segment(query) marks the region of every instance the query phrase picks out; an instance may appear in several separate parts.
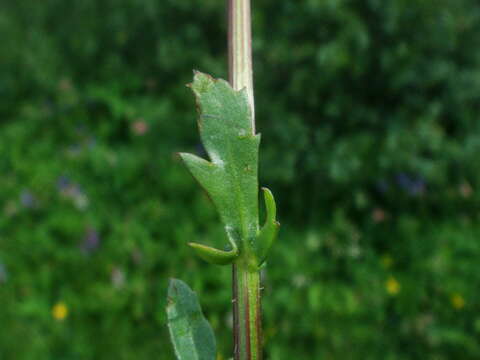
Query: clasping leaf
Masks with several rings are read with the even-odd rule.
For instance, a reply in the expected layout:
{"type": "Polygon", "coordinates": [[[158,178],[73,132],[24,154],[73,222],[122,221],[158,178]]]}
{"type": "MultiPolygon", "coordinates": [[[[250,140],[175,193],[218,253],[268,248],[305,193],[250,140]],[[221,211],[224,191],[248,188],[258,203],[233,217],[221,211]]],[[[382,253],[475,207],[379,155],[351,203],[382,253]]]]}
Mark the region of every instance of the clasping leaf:
{"type": "Polygon", "coordinates": [[[261,231],[259,230],[258,211],[258,153],[261,135],[254,133],[252,126],[252,116],[246,90],[235,91],[227,82],[196,71],[190,86],[196,98],[198,113],[198,125],[202,142],[210,160],[186,153],[180,153],[181,158],[194,177],[206,191],[216,207],[224,226],[232,250],[224,251],[194,243],[189,243],[199,256],[210,263],[227,264],[234,262],[243,253],[258,266],[264,261],[278,231],[278,224],[275,220],[276,212],[273,196],[269,190],[264,190],[267,209],[267,221],[261,231]]]}

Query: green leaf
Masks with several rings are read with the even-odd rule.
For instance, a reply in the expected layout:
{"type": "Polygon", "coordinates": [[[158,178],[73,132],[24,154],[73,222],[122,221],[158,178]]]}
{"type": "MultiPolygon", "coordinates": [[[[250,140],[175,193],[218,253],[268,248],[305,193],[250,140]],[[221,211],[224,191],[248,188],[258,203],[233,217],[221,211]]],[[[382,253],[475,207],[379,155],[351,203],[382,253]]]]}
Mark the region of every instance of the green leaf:
{"type": "Polygon", "coordinates": [[[233,246],[241,249],[251,247],[258,233],[258,183],[257,176],[260,135],[253,134],[250,108],[245,90],[235,91],[225,80],[216,80],[206,74],[195,72],[194,81],[190,86],[196,97],[199,114],[198,123],[202,142],[209,156],[210,162],[194,155],[182,153],[180,155],[192,174],[206,190],[216,207],[224,224],[229,240],[233,246]]]}
{"type": "Polygon", "coordinates": [[[279,224],[276,220],[276,208],[273,196],[269,189],[264,189],[265,200],[267,209],[267,219],[263,228],[259,231],[258,210],[258,180],[257,176],[260,135],[253,134],[251,111],[247,96],[246,90],[236,91],[225,80],[217,80],[206,74],[195,72],[194,81],[189,85],[195,94],[199,114],[198,123],[202,142],[209,157],[210,161],[191,154],[179,153],[182,159],[192,174],[207,192],[217,209],[226,231],[232,250],[224,251],[194,243],[189,244],[202,259],[215,264],[230,264],[243,254],[254,267],[262,264],[265,260],[278,232],[279,224]]]}
{"type": "Polygon", "coordinates": [[[216,249],[211,247],[196,243],[189,243],[188,245],[192,247],[198,255],[200,257],[206,261],[210,263],[220,265],[224,265],[232,263],[238,256],[238,249],[236,248],[232,250],[228,251],[224,251],[216,249]]]}
{"type": "Polygon", "coordinates": [[[275,201],[273,195],[270,190],[266,188],[262,188],[264,195],[267,214],[265,223],[261,230],[256,243],[257,250],[256,253],[258,257],[260,266],[265,260],[277,236],[280,225],[276,220],[276,206],[275,201]]]}
{"type": "Polygon", "coordinates": [[[212,328],[204,317],[201,310],[196,294],[182,281],[175,279],[171,279],[169,285],[167,310],[168,325],[177,360],[215,360],[216,354],[216,343],[212,328]]]}

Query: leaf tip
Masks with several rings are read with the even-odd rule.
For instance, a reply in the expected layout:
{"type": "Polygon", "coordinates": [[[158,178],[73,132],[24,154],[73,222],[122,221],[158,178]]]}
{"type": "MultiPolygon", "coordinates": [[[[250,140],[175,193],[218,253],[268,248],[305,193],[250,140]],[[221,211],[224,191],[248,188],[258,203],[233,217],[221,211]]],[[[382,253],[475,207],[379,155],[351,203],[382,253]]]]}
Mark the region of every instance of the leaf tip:
{"type": "Polygon", "coordinates": [[[180,159],[184,160],[184,158],[189,154],[185,152],[177,152],[174,154],[180,158],[180,159]]]}
{"type": "Polygon", "coordinates": [[[198,71],[194,70],[194,75],[193,82],[190,84],[193,91],[197,94],[199,94],[206,91],[213,85],[215,81],[213,77],[208,74],[198,71]]]}
{"type": "Polygon", "coordinates": [[[186,153],[184,152],[176,152],[173,154],[173,158],[176,160],[181,159],[179,160],[183,160],[186,153]]]}
{"type": "Polygon", "coordinates": [[[168,301],[169,303],[173,303],[178,293],[178,288],[182,285],[182,281],[174,278],[170,278],[169,280],[168,291],[168,301]]]}

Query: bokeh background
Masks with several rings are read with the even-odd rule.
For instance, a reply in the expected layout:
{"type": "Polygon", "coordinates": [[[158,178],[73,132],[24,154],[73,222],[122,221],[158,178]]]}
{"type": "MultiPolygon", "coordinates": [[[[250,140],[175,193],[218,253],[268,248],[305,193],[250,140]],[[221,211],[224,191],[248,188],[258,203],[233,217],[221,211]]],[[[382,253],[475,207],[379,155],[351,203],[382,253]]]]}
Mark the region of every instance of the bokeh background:
{"type": "MultiPolygon", "coordinates": [[[[254,49],[257,128],[262,134],[260,178],[276,194],[282,231],[265,271],[264,326],[267,359],[396,360],[480,359],[480,192],[480,3],[475,0],[254,0],[254,49]]],[[[185,85],[192,79],[192,68],[227,78],[225,3],[219,0],[41,0],[3,0],[0,5],[0,354],[1,360],[174,359],[166,331],[164,310],[168,277],[182,278],[196,290],[219,341],[219,359],[229,359],[231,352],[230,268],[209,265],[194,257],[185,244],[192,240],[218,245],[226,241],[213,206],[175,156],[175,151],[202,152],[196,127],[194,99],[185,85]]]]}

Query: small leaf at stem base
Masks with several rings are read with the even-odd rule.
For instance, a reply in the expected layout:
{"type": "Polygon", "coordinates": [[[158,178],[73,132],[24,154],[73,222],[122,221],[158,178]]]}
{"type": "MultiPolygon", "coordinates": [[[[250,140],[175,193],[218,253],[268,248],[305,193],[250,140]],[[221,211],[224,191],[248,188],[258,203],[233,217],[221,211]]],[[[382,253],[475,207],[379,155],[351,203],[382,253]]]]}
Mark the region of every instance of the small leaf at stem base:
{"type": "Polygon", "coordinates": [[[238,249],[233,249],[229,251],[224,251],[216,249],[211,247],[196,243],[189,243],[188,245],[194,249],[197,255],[206,261],[212,264],[223,265],[227,265],[232,263],[238,256],[238,249]]]}
{"type": "Polygon", "coordinates": [[[276,206],[275,201],[273,195],[270,190],[266,188],[262,188],[264,195],[265,202],[267,213],[267,217],[265,223],[260,232],[257,239],[257,255],[260,265],[265,261],[272,246],[276,239],[277,235],[280,225],[280,223],[276,221],[276,206]]]}

